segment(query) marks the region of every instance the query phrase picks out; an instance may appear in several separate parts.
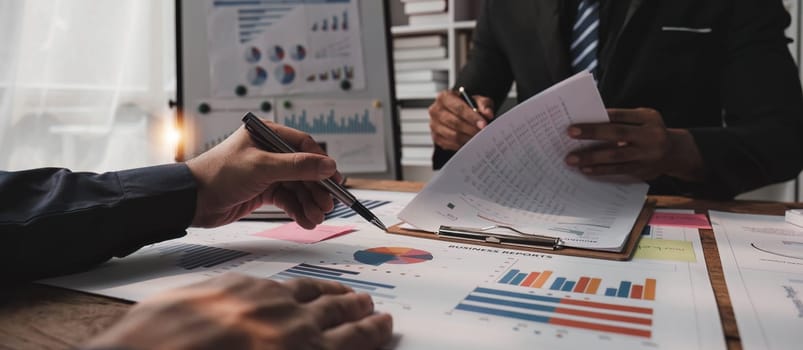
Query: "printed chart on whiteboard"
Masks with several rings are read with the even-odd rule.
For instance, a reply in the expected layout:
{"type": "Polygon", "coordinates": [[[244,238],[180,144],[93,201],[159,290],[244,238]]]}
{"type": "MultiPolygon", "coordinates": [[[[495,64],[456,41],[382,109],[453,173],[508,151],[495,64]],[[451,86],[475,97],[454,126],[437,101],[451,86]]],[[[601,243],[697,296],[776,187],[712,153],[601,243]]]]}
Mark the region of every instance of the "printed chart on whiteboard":
{"type": "Polygon", "coordinates": [[[269,0],[251,1],[229,0],[208,0],[208,38],[212,95],[216,97],[255,96],[266,96],[289,93],[334,91],[364,88],[365,82],[358,7],[357,0],[269,0]]]}
{"type": "Polygon", "coordinates": [[[277,122],[284,125],[300,130],[309,134],[322,145],[328,155],[335,159],[340,170],[346,172],[364,172],[385,171],[388,166],[384,149],[383,112],[382,108],[369,99],[351,100],[327,100],[297,99],[288,104],[284,102],[277,110],[277,122]]]}

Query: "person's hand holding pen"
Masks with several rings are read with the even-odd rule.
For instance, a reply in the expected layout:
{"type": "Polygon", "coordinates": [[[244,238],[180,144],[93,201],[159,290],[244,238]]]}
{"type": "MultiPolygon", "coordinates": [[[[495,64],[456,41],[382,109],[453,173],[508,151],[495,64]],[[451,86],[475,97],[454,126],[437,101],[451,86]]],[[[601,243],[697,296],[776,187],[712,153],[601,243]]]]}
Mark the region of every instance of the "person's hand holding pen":
{"type": "Polygon", "coordinates": [[[469,94],[464,90],[462,94],[458,91],[447,91],[440,93],[433,104],[429,108],[431,134],[435,144],[446,150],[457,150],[488,124],[494,117],[494,101],[485,96],[475,95],[468,98],[469,94]]]}
{"type": "Polygon", "coordinates": [[[273,204],[282,209],[302,227],[310,229],[323,221],[325,213],[333,209],[333,197],[317,181],[331,177],[340,183],[342,176],[337,172],[335,161],[327,156],[316,142],[307,133],[273,123],[265,122],[285,140],[300,152],[291,154],[266,152],[257,145],[242,126],[222,143],[193,159],[186,162],[198,185],[196,209],[192,225],[199,227],[213,227],[232,222],[248,214],[263,204],[273,204]]]}

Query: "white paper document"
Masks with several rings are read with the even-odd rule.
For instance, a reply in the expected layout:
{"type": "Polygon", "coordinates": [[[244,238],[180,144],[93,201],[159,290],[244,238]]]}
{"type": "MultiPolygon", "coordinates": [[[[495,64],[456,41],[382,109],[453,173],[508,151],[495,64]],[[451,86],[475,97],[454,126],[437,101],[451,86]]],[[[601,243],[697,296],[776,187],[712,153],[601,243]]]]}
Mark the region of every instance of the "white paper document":
{"type": "Polygon", "coordinates": [[[289,0],[242,1],[238,0],[207,0],[207,30],[212,95],[216,97],[255,96],[269,96],[290,93],[341,91],[345,81],[354,89],[363,89],[365,85],[365,75],[362,48],[358,0],[317,1],[289,0]]]}
{"type": "Polygon", "coordinates": [[[709,211],[709,215],[715,235],[725,277],[743,348],[747,350],[758,349],[778,350],[783,349],[800,349],[803,342],[803,228],[785,222],[784,216],[756,215],[709,211]]]}
{"type": "MultiPolygon", "coordinates": [[[[329,225],[349,225],[357,228],[355,232],[314,244],[301,244],[253,235],[282,224],[266,222],[240,222],[214,229],[190,229],[187,237],[148,246],[126,258],[113,260],[89,272],[48,280],[43,283],[131,300],[140,300],[167,289],[184,285],[229,271],[278,280],[305,277],[339,282],[372,296],[377,310],[391,313],[394,319],[395,348],[400,349],[612,349],[696,349],[715,350],[724,349],[724,339],[704,259],[681,261],[636,258],[628,262],[597,260],[460,244],[384,233],[360,218],[343,213],[325,221],[329,225]]],[[[697,257],[704,256],[696,229],[661,228],[651,239],[688,242],[697,257]]],[[[360,194],[391,202],[372,209],[383,219],[411,199],[409,194],[397,195],[365,192],[360,194]]]]}
{"type": "Polygon", "coordinates": [[[592,143],[571,139],[567,134],[568,126],[577,123],[596,123],[610,121],[591,74],[581,73],[552,87],[520,104],[487,126],[458,151],[455,155],[400,214],[399,218],[420,229],[434,232],[442,225],[482,228],[494,225],[507,225],[524,232],[558,237],[568,246],[620,252],[645,202],[648,184],[622,178],[599,180],[586,176],[565,164],[564,159],[569,152],[592,143]]]}

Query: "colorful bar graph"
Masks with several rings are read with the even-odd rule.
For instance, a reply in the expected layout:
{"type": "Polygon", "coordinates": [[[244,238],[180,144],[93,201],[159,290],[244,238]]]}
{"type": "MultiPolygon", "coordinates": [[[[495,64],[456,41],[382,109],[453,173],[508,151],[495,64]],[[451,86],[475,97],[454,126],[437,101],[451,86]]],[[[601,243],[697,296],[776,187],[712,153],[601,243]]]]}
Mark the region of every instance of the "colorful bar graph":
{"type": "Polygon", "coordinates": [[[510,281],[510,284],[513,284],[518,286],[524,279],[524,277],[528,277],[526,273],[520,273],[515,275],[517,276],[512,278],[514,279],[510,281]]]}
{"type": "Polygon", "coordinates": [[[520,285],[523,286],[531,286],[536,280],[536,278],[541,274],[538,272],[531,272],[521,283],[520,285]]]}
{"type": "Polygon", "coordinates": [[[614,284],[616,287],[602,287],[603,283],[602,279],[596,277],[582,276],[575,280],[575,279],[563,276],[556,276],[552,278],[554,272],[549,270],[541,271],[523,271],[519,269],[509,269],[496,283],[539,289],[547,288],[548,290],[596,295],[624,298],[650,300],[655,300],[656,286],[657,280],[650,278],[645,279],[644,284],[635,284],[630,281],[624,280],[613,283],[605,283],[609,285],[614,284]]]}
{"type": "Polygon", "coordinates": [[[519,273],[511,280],[510,284],[517,285],[519,285],[524,280],[527,275],[526,273],[519,273]]]}
{"type": "Polygon", "coordinates": [[[567,298],[562,298],[525,293],[521,293],[491,288],[477,287],[456,306],[455,310],[560,326],[576,328],[591,331],[610,333],[639,337],[650,338],[653,312],[652,308],[637,307],[612,303],[593,302],[567,298]]]}
{"type": "Polygon", "coordinates": [[[276,280],[286,280],[296,278],[309,278],[333,281],[349,286],[358,291],[370,294],[375,297],[394,299],[395,295],[386,293],[396,288],[395,286],[383,283],[372,282],[359,279],[360,272],[352,271],[302,263],[269,277],[276,280]]]}

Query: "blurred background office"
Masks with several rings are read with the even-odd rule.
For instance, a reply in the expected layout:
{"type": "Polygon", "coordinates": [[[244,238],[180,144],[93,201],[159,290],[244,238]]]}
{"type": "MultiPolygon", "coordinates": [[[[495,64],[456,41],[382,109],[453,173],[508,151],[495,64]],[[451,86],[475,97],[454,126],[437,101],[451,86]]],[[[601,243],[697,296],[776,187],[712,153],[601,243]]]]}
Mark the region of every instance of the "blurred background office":
{"type": "Polygon", "coordinates": [[[70,167],[75,170],[106,171],[172,161],[177,135],[168,102],[175,94],[175,59],[174,2],[159,0],[0,0],[0,124],[0,170],[15,170],[46,166],[70,167]]]}
{"type": "MultiPolygon", "coordinates": [[[[63,166],[76,170],[105,171],[173,161],[181,133],[175,127],[175,114],[168,104],[176,96],[175,2],[164,0],[0,0],[0,170],[15,170],[45,166],[63,166]]],[[[404,180],[427,181],[433,174],[431,167],[432,140],[429,133],[427,108],[439,90],[452,86],[470,50],[471,36],[480,6],[480,0],[386,0],[390,12],[389,29],[392,36],[395,87],[399,110],[402,176],[404,180]]],[[[794,180],[739,197],[791,201],[799,199],[803,192],[794,180]]],[[[784,0],[793,18],[786,34],[794,40],[789,47],[795,59],[800,58],[800,0],[784,0]]],[[[508,105],[516,100],[512,90],[508,105]]]]}

